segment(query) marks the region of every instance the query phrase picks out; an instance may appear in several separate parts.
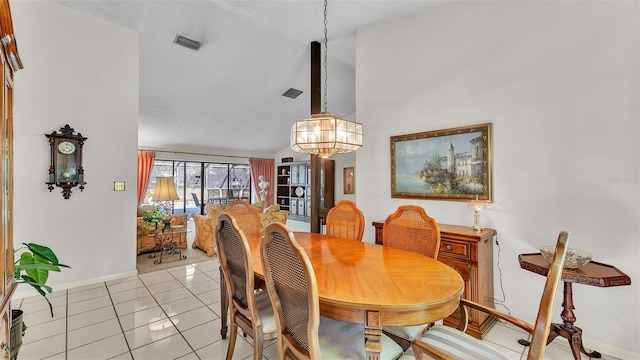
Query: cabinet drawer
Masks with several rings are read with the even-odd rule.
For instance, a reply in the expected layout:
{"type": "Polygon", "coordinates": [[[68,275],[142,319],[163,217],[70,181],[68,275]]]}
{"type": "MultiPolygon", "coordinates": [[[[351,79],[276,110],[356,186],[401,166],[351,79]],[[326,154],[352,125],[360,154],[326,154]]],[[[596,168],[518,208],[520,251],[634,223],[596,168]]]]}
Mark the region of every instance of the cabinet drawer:
{"type": "Polygon", "coordinates": [[[441,239],[439,253],[438,257],[447,257],[460,259],[471,260],[471,253],[470,244],[467,242],[460,242],[447,239],[441,239]]]}

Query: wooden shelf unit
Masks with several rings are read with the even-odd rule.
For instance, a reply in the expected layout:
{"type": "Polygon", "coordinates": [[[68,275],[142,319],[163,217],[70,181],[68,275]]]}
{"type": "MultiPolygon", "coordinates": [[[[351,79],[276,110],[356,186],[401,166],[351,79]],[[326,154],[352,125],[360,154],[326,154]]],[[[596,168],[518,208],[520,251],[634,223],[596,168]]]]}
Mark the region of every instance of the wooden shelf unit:
{"type": "MultiPolygon", "coordinates": [[[[484,229],[479,232],[473,230],[469,227],[453,225],[438,224],[440,230],[441,238],[438,260],[443,262],[455,269],[463,278],[465,285],[464,298],[494,308],[493,269],[493,240],[497,233],[492,229],[484,229]]],[[[476,310],[471,310],[469,316],[469,325],[467,333],[481,340],[498,319],[476,310]]],[[[375,227],[375,243],[382,245],[382,232],[384,221],[375,221],[371,224],[375,227]]],[[[460,317],[454,314],[445,319],[445,325],[456,327],[460,317]]]]}
{"type": "Polygon", "coordinates": [[[289,218],[297,220],[308,221],[311,213],[311,166],[309,161],[302,162],[293,162],[277,164],[277,201],[280,206],[281,210],[289,211],[289,218]]]}

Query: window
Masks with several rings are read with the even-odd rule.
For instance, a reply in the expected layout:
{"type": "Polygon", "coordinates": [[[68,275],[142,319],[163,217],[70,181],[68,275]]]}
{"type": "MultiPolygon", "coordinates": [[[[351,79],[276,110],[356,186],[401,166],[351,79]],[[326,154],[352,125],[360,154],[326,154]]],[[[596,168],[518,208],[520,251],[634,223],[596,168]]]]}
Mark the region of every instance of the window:
{"type": "Polygon", "coordinates": [[[174,176],[176,190],[180,199],[173,203],[173,213],[194,213],[203,214],[206,202],[226,204],[239,199],[251,202],[252,198],[251,189],[251,173],[249,164],[241,164],[161,160],[155,160],[150,181],[145,198],[145,203],[151,203],[151,199],[155,190],[156,177],[174,176]]]}

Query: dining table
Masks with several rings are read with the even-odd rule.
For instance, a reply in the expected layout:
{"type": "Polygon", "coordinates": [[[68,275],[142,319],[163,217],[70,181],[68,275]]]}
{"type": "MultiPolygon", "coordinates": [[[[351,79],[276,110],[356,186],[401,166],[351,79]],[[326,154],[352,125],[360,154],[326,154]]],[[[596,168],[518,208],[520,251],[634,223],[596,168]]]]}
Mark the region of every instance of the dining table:
{"type": "MultiPolygon", "coordinates": [[[[464,290],[464,283],[459,273],[445,264],[434,259],[417,253],[361,241],[346,239],[317,233],[294,232],[294,237],[307,254],[315,272],[319,295],[320,315],[338,320],[364,324],[364,340],[367,359],[378,359],[382,348],[381,342],[383,326],[403,326],[430,323],[447,317],[456,310],[464,290]]],[[[260,253],[260,244],[265,232],[246,236],[251,252],[251,259],[257,284],[265,282],[260,253]]],[[[228,298],[225,282],[221,280],[221,336],[226,339],[228,298]]]]}

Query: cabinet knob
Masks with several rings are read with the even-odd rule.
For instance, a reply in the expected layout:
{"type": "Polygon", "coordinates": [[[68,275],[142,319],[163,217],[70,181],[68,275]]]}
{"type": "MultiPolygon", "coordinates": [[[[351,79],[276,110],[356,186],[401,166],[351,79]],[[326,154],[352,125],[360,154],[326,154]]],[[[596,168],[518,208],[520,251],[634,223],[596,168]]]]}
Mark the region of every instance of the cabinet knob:
{"type": "Polygon", "coordinates": [[[4,354],[4,359],[8,359],[10,354],[9,352],[9,348],[5,342],[2,342],[0,345],[0,349],[2,349],[4,354]]]}
{"type": "Polygon", "coordinates": [[[451,245],[446,244],[448,245],[445,246],[446,250],[452,250],[452,249],[451,245]]]}

